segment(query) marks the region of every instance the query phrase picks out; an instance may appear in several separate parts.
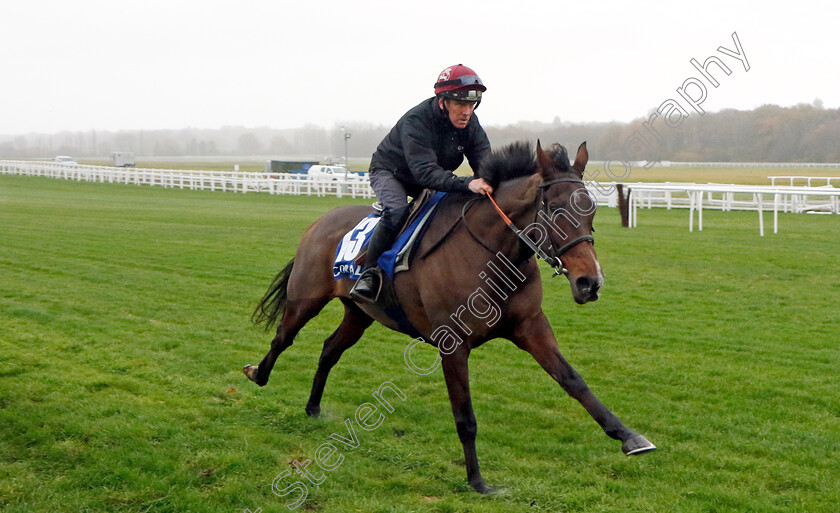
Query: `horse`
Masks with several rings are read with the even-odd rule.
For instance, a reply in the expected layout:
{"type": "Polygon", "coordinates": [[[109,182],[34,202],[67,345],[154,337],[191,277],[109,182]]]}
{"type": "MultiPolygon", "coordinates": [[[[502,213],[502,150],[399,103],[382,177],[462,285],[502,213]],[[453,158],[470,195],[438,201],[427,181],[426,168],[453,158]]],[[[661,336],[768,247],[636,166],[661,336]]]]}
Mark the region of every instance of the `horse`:
{"type": "Polygon", "coordinates": [[[537,258],[543,258],[570,283],[573,299],[580,304],[597,300],[604,278],[595,250],[591,227],[597,205],[587,193],[583,179],[589,151],[582,142],[571,165],[566,148],[556,143],[545,152],[538,141],[535,152],[529,143],[515,143],[493,154],[482,163],[480,173],[496,189],[491,197],[468,194],[446,194],[411,260],[409,269],[395,275],[392,285],[408,323],[396,321],[375,304],[350,300],[352,279],[333,279],[333,262],[340,239],[373,211],[367,206],[343,206],[326,213],[305,231],[293,259],[279,272],[251,317],[255,323],[277,328],[268,352],[257,366],[246,365],[242,372],[259,386],[265,386],[278,356],[291,345],[298,331],[335,297],[344,304],[344,316],[338,328],[325,340],[306,409],[308,416],[319,416],[322,394],[330,371],[346,350],[355,344],[374,320],[392,329],[411,335],[437,348],[458,435],[463,448],[468,482],[478,493],[493,492],[481,476],[475,445],[477,426],[470,395],[468,359],[471,351],[489,340],[503,337],[530,354],[561,387],[582,405],[608,436],[621,442],[625,455],[641,454],[656,448],[648,439],[628,428],[600,401],[560,352],[557,341],[542,307],[543,289],[537,258]]]}

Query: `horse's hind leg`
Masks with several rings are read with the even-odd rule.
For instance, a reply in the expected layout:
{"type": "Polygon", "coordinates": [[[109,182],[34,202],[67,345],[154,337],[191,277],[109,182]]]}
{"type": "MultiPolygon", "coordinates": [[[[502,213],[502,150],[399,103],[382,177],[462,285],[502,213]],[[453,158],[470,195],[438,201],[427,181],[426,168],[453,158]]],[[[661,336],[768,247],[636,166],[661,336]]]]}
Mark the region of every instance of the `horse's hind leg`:
{"type": "Polygon", "coordinates": [[[247,365],[243,370],[246,376],[260,386],[265,386],[275,363],[280,354],[292,344],[295,337],[305,324],[319,313],[329,301],[329,297],[313,299],[306,299],[294,301],[289,301],[286,305],[281,321],[277,329],[276,334],[271,343],[270,349],[258,366],[247,365]]]}
{"type": "Polygon", "coordinates": [[[325,341],[319,361],[318,368],[314,377],[312,389],[306,408],[307,415],[314,417],[320,415],[320,403],[329,373],[332,368],[339,360],[345,350],[353,346],[361,337],[372,322],[371,318],[352,302],[346,299],[341,299],[345,307],[345,315],[340,325],[325,341]]]}
{"type": "Polygon", "coordinates": [[[572,367],[559,352],[556,340],[546,317],[542,314],[522,322],[517,326],[512,340],[517,346],[529,352],[537,361],[562,387],[568,394],[579,402],[602,428],[607,435],[622,442],[622,451],[628,455],[637,454],[656,449],[656,447],[644,437],[627,428],[593,393],[583,379],[572,367]]]}

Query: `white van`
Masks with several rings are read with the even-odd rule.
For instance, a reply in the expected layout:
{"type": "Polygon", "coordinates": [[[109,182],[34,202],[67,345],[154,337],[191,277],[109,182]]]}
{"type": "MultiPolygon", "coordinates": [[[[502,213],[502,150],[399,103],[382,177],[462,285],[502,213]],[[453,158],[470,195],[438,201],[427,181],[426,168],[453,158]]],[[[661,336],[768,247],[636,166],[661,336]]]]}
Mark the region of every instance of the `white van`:
{"type": "Polygon", "coordinates": [[[307,173],[310,179],[310,180],[323,181],[355,181],[362,180],[363,176],[357,173],[350,172],[346,168],[339,166],[314,165],[309,168],[307,173]]]}
{"type": "Polygon", "coordinates": [[[132,152],[112,152],[111,157],[113,166],[118,167],[135,167],[135,154],[132,152]]]}

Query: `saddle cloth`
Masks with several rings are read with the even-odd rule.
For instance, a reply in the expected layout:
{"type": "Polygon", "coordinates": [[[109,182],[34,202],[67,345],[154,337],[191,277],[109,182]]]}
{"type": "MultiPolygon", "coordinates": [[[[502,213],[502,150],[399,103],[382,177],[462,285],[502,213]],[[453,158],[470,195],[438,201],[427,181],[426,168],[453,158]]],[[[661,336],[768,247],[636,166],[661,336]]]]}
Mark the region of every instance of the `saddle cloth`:
{"type": "MultiPolygon", "coordinates": [[[[423,205],[418,213],[397,238],[391,248],[380,256],[378,263],[383,272],[391,279],[397,273],[408,269],[412,250],[420,240],[434,214],[436,207],[446,193],[437,192],[423,205]]],[[[349,278],[354,280],[359,278],[361,268],[355,261],[367,245],[374,228],[381,218],[376,214],[371,214],[362,220],[342,238],[337,248],[333,271],[334,279],[349,278]]]]}

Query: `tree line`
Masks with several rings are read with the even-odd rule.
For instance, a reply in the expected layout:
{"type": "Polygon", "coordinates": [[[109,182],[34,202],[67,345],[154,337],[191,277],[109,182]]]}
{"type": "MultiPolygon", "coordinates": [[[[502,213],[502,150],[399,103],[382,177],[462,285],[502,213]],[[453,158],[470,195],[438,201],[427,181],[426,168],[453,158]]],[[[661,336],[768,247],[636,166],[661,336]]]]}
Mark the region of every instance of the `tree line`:
{"type": "MultiPolygon", "coordinates": [[[[522,122],[505,126],[484,125],[491,142],[497,148],[515,141],[540,139],[544,144],[559,142],[572,149],[585,139],[594,160],[610,160],[761,162],[840,162],[840,109],[825,109],[817,98],[814,103],[785,107],[766,105],[747,111],[730,109],[685,118],[676,126],[669,126],[648,116],[628,123],[568,123],[557,118],[552,122],[522,122]]],[[[302,158],[322,160],[342,160],[346,153],[349,158],[369,158],[391,126],[347,122],[330,128],[308,125],[295,129],[232,127],[213,129],[86,131],[0,136],[0,158],[50,158],[55,155],[69,155],[79,159],[106,160],[115,151],[133,152],[139,156],[177,157],[192,156],[264,156],[268,158],[302,158]]]]}

